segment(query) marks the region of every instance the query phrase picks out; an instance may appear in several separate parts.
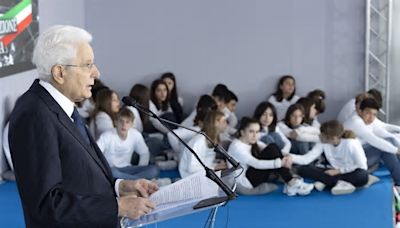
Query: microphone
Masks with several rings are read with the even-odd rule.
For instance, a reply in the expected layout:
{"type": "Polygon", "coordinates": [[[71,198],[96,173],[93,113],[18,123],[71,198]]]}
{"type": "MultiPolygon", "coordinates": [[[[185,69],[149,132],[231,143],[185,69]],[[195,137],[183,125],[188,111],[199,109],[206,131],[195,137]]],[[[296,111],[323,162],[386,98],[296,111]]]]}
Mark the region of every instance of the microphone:
{"type": "MultiPolygon", "coordinates": [[[[140,111],[150,116],[151,117],[155,118],[169,130],[187,149],[194,155],[197,160],[205,170],[206,172],[206,176],[211,180],[215,182],[226,194],[229,200],[234,199],[237,197],[236,193],[230,188],[218,177],[214,171],[206,166],[198,156],[196,152],[183,140],[173,131],[167,126],[166,127],[165,123],[169,123],[174,125],[177,126],[181,126],[181,125],[174,122],[159,117],[153,112],[149,109],[146,108],[142,106],[132,98],[128,96],[126,96],[122,98],[122,102],[126,105],[135,107],[136,108],[140,111]]],[[[201,134],[204,135],[210,141],[209,137],[205,134],[201,134]]],[[[194,131],[193,130],[185,127],[183,128],[194,131]]],[[[215,143],[211,141],[210,142],[214,145],[216,144],[215,143]]]]}
{"type": "MultiPolygon", "coordinates": [[[[174,122],[172,121],[161,118],[157,117],[164,122],[171,124],[175,126],[180,127],[193,132],[203,135],[207,140],[214,147],[214,151],[223,155],[234,168],[234,170],[241,168],[241,167],[238,161],[237,161],[231,156],[229,154],[223,147],[218,144],[214,143],[209,136],[202,131],[197,131],[193,129],[174,122]]],[[[132,106],[145,113],[151,117],[154,117],[153,114],[148,111],[143,107],[134,99],[132,97],[126,96],[122,98],[122,101],[125,105],[132,106]]]]}

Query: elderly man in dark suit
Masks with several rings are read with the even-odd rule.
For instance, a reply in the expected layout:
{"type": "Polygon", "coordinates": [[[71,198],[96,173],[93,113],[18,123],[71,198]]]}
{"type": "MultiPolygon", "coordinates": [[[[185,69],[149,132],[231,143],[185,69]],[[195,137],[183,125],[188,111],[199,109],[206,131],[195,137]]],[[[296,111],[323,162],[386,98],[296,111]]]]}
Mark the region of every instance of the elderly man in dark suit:
{"type": "Polygon", "coordinates": [[[84,124],[77,111],[74,103],[91,97],[91,88],[95,80],[100,74],[94,62],[94,55],[90,43],[92,38],[90,34],[82,29],[70,26],[54,26],[39,36],[32,59],[37,68],[40,78],[35,81],[26,93],[22,95],[16,104],[10,119],[9,140],[12,158],[14,164],[17,183],[23,207],[26,227],[118,227],[118,216],[124,216],[134,219],[151,211],[155,206],[147,197],[159,188],[150,181],[142,180],[133,181],[121,180],[114,180],[106,161],[84,124]]]}

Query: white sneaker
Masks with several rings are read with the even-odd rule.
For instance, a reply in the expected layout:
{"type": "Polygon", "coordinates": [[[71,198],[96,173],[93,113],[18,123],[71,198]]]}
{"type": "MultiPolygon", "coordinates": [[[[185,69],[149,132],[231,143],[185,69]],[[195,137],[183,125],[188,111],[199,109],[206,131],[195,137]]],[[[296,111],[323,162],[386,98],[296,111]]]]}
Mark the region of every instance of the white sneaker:
{"type": "Polygon", "coordinates": [[[308,195],[313,190],[314,186],[313,184],[309,184],[302,181],[304,180],[300,178],[295,178],[297,179],[292,179],[290,182],[285,185],[283,192],[289,196],[293,196],[297,194],[300,195],[308,195]]]}
{"type": "Polygon", "coordinates": [[[323,191],[326,185],[323,183],[319,181],[318,181],[314,183],[314,188],[318,190],[319,191],[323,191]]]}
{"type": "Polygon", "coordinates": [[[379,181],[381,180],[377,177],[372,175],[368,175],[368,181],[366,185],[364,185],[364,188],[367,188],[379,181]]]}
{"type": "Polygon", "coordinates": [[[349,194],[355,191],[356,188],[350,183],[345,181],[339,180],[335,186],[331,189],[331,193],[334,195],[338,195],[349,194]]]}

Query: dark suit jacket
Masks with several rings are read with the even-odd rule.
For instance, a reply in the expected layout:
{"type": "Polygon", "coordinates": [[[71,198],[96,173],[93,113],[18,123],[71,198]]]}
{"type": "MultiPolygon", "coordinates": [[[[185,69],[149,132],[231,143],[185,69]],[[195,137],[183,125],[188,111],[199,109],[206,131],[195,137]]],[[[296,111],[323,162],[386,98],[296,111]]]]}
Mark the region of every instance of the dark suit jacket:
{"type": "Polygon", "coordinates": [[[87,144],[72,121],[47,91],[39,84],[39,80],[36,80],[27,92],[19,98],[10,118],[9,139],[11,152],[18,188],[22,202],[26,227],[71,227],[75,228],[82,227],[117,227],[117,215],[118,209],[114,187],[114,180],[107,162],[91,136],[90,138],[92,145],[87,144]]]}

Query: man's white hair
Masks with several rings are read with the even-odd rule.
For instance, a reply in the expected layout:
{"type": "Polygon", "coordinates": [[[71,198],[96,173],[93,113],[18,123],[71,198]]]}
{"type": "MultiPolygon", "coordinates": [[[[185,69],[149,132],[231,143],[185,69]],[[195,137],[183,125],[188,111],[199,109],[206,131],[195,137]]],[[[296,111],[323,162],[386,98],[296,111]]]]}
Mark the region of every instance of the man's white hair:
{"type": "Polygon", "coordinates": [[[76,58],[77,53],[78,45],[82,43],[90,43],[92,39],[92,35],[85,30],[77,27],[71,26],[61,25],[57,25],[50,28],[39,36],[36,42],[36,45],[33,52],[32,61],[36,66],[38,72],[41,79],[46,81],[50,81],[51,77],[51,70],[54,65],[61,64],[70,64],[72,59],[76,58]]]}

